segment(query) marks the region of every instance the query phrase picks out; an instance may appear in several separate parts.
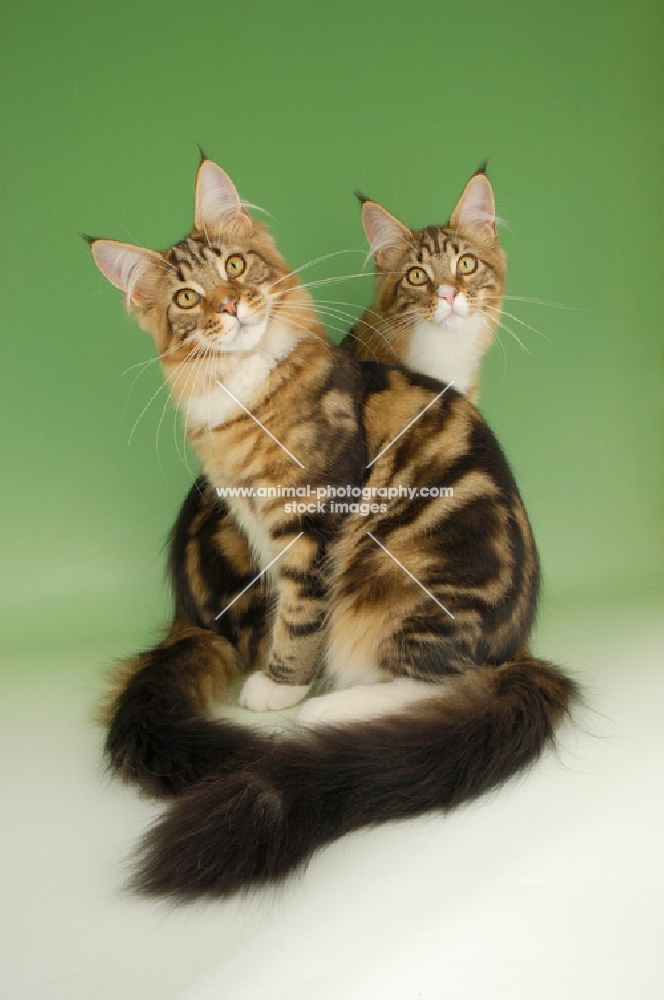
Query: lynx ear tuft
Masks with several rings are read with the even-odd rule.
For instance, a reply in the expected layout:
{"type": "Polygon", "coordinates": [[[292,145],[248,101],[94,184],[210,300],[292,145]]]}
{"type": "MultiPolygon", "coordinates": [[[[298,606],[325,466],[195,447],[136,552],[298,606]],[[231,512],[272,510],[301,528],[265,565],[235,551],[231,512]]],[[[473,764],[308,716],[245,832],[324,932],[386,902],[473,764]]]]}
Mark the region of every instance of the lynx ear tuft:
{"type": "Polygon", "coordinates": [[[371,252],[379,266],[385,266],[393,254],[402,252],[404,248],[412,242],[412,234],[408,228],[376,202],[366,199],[362,205],[362,221],[364,230],[370,245],[371,252]]]}
{"type": "Polygon", "coordinates": [[[153,251],[111,240],[85,238],[89,240],[93,257],[99,269],[112,284],[123,292],[128,305],[134,303],[145,304],[149,299],[149,289],[153,280],[163,267],[163,262],[159,254],[153,251]]]}
{"type": "Polygon", "coordinates": [[[492,187],[486,175],[483,171],[486,167],[486,161],[471,178],[466,185],[450,219],[450,225],[457,231],[471,230],[485,238],[495,239],[496,233],[496,225],[495,202],[492,187]]]}
{"type": "Polygon", "coordinates": [[[235,223],[250,224],[250,217],[243,207],[236,189],[229,176],[211,160],[206,158],[201,161],[198,169],[196,181],[195,210],[195,226],[197,230],[215,233],[235,223]]]}

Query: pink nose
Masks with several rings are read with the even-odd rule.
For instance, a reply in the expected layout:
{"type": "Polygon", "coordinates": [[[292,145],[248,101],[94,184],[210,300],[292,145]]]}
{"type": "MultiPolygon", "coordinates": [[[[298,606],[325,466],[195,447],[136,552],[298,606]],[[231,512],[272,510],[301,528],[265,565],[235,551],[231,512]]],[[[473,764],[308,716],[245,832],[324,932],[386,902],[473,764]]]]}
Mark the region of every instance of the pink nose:
{"type": "Polygon", "coordinates": [[[457,291],[454,287],[446,285],[440,285],[437,291],[438,297],[446,300],[451,308],[453,308],[456,295],[457,295],[457,291]]]}
{"type": "Polygon", "coordinates": [[[218,304],[217,309],[218,312],[224,312],[233,316],[237,316],[237,308],[238,302],[237,298],[231,297],[218,304]]]}

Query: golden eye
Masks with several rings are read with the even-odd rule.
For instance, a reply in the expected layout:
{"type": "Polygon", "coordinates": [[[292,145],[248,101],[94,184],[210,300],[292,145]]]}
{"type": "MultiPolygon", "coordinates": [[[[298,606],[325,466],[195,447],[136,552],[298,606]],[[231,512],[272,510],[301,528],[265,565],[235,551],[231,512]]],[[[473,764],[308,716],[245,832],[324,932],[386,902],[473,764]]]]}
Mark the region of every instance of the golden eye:
{"type": "Polygon", "coordinates": [[[194,307],[200,302],[201,296],[195,289],[189,288],[181,288],[175,294],[174,301],[177,306],[182,309],[189,309],[194,307]]]}
{"type": "Polygon", "coordinates": [[[479,262],[477,258],[472,254],[468,253],[461,256],[457,261],[456,270],[458,275],[466,276],[472,274],[477,270],[479,262]]]}
{"type": "Polygon", "coordinates": [[[427,272],[422,268],[418,267],[414,267],[409,269],[406,275],[408,281],[411,285],[418,286],[426,284],[429,279],[427,272]]]}
{"type": "Polygon", "coordinates": [[[238,253],[233,255],[229,256],[226,262],[226,270],[228,277],[233,278],[239,277],[246,270],[246,263],[244,257],[238,253]]]}

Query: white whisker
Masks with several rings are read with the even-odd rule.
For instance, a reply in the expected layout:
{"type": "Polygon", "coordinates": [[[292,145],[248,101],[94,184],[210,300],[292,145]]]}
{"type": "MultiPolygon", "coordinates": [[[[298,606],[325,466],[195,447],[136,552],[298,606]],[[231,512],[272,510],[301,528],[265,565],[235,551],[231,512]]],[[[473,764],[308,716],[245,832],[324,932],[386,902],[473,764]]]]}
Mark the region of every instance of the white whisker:
{"type": "MultiPolygon", "coordinates": [[[[163,381],[151,397],[147,404],[144,406],[134,424],[130,433],[128,441],[128,446],[130,446],[139,422],[154,400],[167,385],[167,381],[163,381]]],[[[181,366],[185,364],[186,358],[175,371],[177,372],[181,366]]]]}
{"type": "MultiPolygon", "coordinates": [[[[294,326],[298,325],[296,319],[297,314],[293,315],[288,305],[280,310],[280,316],[284,316],[288,322],[292,322],[294,326]]],[[[330,321],[329,318],[326,318],[325,326],[337,332],[345,335],[348,329],[344,326],[340,326],[336,323],[330,321]]],[[[332,317],[333,320],[338,317],[332,317]]]]}
{"type": "Polygon", "coordinates": [[[269,291],[284,280],[312,266],[330,258],[343,254],[352,253],[362,253],[363,251],[355,249],[346,249],[323,255],[312,260],[289,272],[276,280],[267,287],[269,291]]]}
{"type": "Polygon", "coordinates": [[[495,313],[499,316],[502,315],[518,323],[531,331],[547,340],[550,340],[545,334],[530,325],[512,314],[503,309],[499,309],[495,307],[484,305],[482,309],[495,313]]]}
{"type": "MultiPolygon", "coordinates": [[[[306,283],[300,283],[298,288],[303,289],[308,289],[325,286],[329,284],[339,283],[361,277],[373,277],[373,272],[359,272],[355,274],[331,277],[316,280],[306,283]]],[[[277,296],[291,293],[290,289],[277,293],[276,298],[277,296]]]]}
{"type": "Polygon", "coordinates": [[[505,348],[503,342],[496,330],[496,340],[500,348],[502,353],[503,363],[503,367],[502,371],[501,378],[496,388],[500,389],[504,381],[506,375],[507,367],[507,356],[505,348]]]}
{"type": "MultiPolygon", "coordinates": [[[[182,452],[180,449],[180,445],[177,432],[177,418],[174,424],[174,442],[178,456],[190,475],[193,475],[189,465],[186,450],[186,442],[188,429],[186,411],[182,411],[182,452]]],[[[199,365],[191,365],[182,392],[182,398],[186,395],[192,376],[194,379],[194,387],[195,389],[201,374],[201,369],[199,365]]],[[[201,348],[197,347],[195,357],[203,363],[209,350],[208,344],[201,348]]]]}
{"type": "Polygon", "coordinates": [[[140,367],[143,368],[157,362],[166,357],[178,349],[181,345],[179,343],[174,345],[166,351],[159,355],[154,356],[145,361],[134,364],[121,373],[121,377],[125,376],[130,372],[140,367]]]}
{"type": "Polygon", "coordinates": [[[530,354],[530,351],[514,331],[505,323],[499,320],[495,319],[492,321],[495,322],[498,327],[508,333],[519,345],[527,354],[530,354]]]}
{"type": "Polygon", "coordinates": [[[332,353],[332,346],[328,343],[309,327],[297,322],[293,317],[290,317],[288,321],[291,325],[303,331],[318,340],[326,349],[330,353],[332,353]]]}
{"type": "Polygon", "coordinates": [[[506,294],[501,297],[507,301],[516,301],[535,304],[549,307],[564,310],[571,310],[573,307],[566,306],[562,304],[536,298],[522,296],[506,295],[506,294]]]}

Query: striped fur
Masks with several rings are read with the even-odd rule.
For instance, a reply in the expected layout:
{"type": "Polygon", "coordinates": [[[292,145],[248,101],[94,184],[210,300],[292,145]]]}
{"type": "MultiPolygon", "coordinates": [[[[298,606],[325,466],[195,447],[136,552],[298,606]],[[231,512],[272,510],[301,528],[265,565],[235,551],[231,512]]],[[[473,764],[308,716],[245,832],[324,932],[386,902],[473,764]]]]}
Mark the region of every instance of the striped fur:
{"type": "Polygon", "coordinates": [[[188,435],[203,464],[202,494],[215,485],[258,489],[286,484],[391,491],[399,486],[452,488],[453,496],[399,497],[364,514],[359,511],[292,513],[281,499],[259,494],[228,498],[227,508],[185,507],[175,528],[172,560],[178,608],[177,620],[163,644],[121,668],[110,705],[108,749],[117,769],[157,794],[176,794],[203,777],[151,832],[144,845],[136,883],[142,890],[187,898],[205,893],[226,894],[282,877],[304,863],[319,846],[358,826],[454,805],[497,784],[535,760],[572,703],[575,686],[554,667],[529,656],[527,643],[535,612],[540,572],[531,529],[510,468],[494,436],[467,397],[434,379],[396,365],[355,359],[330,344],[308,298],[262,226],[249,218],[225,173],[205,160],[198,177],[196,226],[189,238],[162,254],[101,240],[92,245],[100,269],[124,291],[140,324],[152,333],[174,398],[185,414],[188,435]],[[205,717],[211,701],[237,671],[258,666],[244,684],[241,702],[256,711],[297,703],[321,676],[334,688],[405,683],[409,703],[367,723],[306,724],[297,735],[281,740],[205,717]],[[247,544],[236,549],[223,594],[239,593],[253,568],[266,570],[264,595],[243,596],[220,620],[214,614],[216,574],[225,574],[233,534],[219,546],[219,533],[232,523],[247,544]],[[242,616],[266,615],[269,626],[262,642],[241,646],[242,616]],[[209,543],[203,550],[190,543],[208,533],[209,543]],[[239,256],[245,265],[240,275],[230,271],[239,256]]]}
{"type": "MultiPolygon", "coordinates": [[[[493,193],[482,166],[465,187],[448,223],[442,227],[431,226],[419,232],[411,231],[374,202],[363,198],[363,220],[376,258],[377,298],[341,346],[358,358],[408,363],[423,374],[456,375],[454,345],[460,336],[445,319],[431,332],[435,295],[434,283],[417,290],[404,279],[409,266],[424,261],[442,279],[451,280],[451,270],[460,252],[483,253],[482,271],[470,279],[458,278],[457,285],[485,305],[480,333],[473,325],[461,332],[463,364],[476,371],[494,335],[489,311],[500,305],[506,264],[493,223],[493,193]],[[383,221],[383,247],[377,245],[369,213],[383,221]]],[[[264,580],[236,599],[259,571],[246,536],[224,500],[220,500],[204,474],[193,485],[181,509],[171,535],[169,573],[175,600],[174,621],[166,636],[171,661],[180,647],[171,642],[183,627],[200,629],[197,648],[206,649],[208,629],[228,640],[225,675],[235,677],[263,666],[269,644],[272,606],[264,580]]],[[[177,792],[191,782],[190,761],[158,752],[167,738],[160,728],[151,746],[149,727],[158,728],[154,711],[146,712],[145,704],[152,706],[153,677],[152,656],[161,657],[162,646],[120,663],[102,717],[110,727],[106,751],[111,765],[125,780],[137,782],[152,794],[177,792]],[[121,721],[128,711],[139,735],[140,756],[131,742],[132,728],[121,721]],[[126,677],[135,672],[145,680],[142,686],[138,678],[125,690],[126,677]],[[137,713],[131,708],[133,700],[140,703],[137,713]],[[148,728],[138,724],[143,717],[148,728]]],[[[176,278],[182,283],[196,272],[201,280],[216,276],[216,261],[222,248],[201,227],[164,254],[167,267],[176,268],[176,278]]],[[[213,705],[208,698],[189,699],[188,713],[199,718],[208,715],[213,705]]],[[[181,338],[193,321],[189,313],[176,313],[173,334],[181,338]]],[[[260,283],[273,277],[267,257],[254,255],[260,283]]],[[[154,687],[154,701],[163,705],[162,691],[154,687]]],[[[473,399],[478,395],[476,381],[466,394],[473,399]]],[[[200,756],[196,778],[207,771],[200,756]]],[[[369,420],[381,420],[380,410],[369,413],[369,420]]],[[[229,188],[231,211],[238,206],[229,188]]],[[[231,233],[238,229],[231,216],[231,233]]]]}

